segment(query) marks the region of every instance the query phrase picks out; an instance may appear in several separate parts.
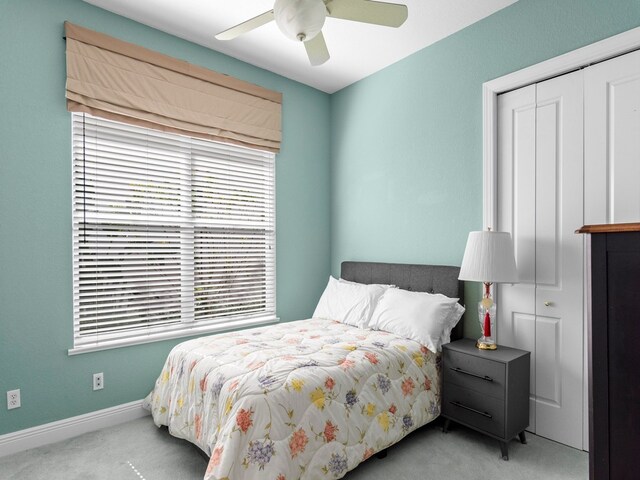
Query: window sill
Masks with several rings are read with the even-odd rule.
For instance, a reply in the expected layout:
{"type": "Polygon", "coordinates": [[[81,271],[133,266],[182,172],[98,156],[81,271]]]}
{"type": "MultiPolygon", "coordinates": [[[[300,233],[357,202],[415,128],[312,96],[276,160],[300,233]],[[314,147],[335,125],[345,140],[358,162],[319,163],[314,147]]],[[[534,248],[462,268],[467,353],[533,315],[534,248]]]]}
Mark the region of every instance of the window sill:
{"type": "Polygon", "coordinates": [[[122,339],[107,340],[94,344],[75,347],[67,351],[69,356],[106,350],[111,349],[138,345],[171,339],[223,332],[267,325],[278,323],[280,319],[274,316],[266,317],[254,317],[244,320],[235,320],[223,323],[219,323],[212,325],[204,325],[186,326],[180,330],[176,330],[164,333],[157,333],[122,339]]]}

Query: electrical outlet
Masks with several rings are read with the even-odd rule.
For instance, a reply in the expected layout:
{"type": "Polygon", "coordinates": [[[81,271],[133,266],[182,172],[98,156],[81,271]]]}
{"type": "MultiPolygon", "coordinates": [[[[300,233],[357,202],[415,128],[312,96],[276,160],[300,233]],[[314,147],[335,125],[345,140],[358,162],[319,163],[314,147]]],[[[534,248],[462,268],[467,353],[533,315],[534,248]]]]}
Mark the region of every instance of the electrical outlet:
{"type": "Polygon", "coordinates": [[[104,375],[101,371],[101,373],[97,373],[93,374],[93,390],[99,390],[104,388],[104,375]]]}
{"type": "Polygon", "coordinates": [[[9,410],[21,407],[21,402],[20,389],[16,389],[16,390],[7,391],[7,409],[9,410]]]}

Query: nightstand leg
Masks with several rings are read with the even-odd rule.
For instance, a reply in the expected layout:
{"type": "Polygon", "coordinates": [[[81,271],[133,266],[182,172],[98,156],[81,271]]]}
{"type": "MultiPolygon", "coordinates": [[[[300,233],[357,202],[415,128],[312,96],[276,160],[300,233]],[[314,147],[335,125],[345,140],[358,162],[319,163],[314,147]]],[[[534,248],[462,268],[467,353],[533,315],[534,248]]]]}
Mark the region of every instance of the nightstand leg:
{"type": "Polygon", "coordinates": [[[450,419],[446,418],[444,422],[443,429],[443,433],[448,433],[448,431],[450,424],[450,419]]]}
{"type": "Polygon", "coordinates": [[[526,436],[525,435],[525,431],[523,431],[519,433],[519,438],[522,444],[527,444],[526,436]]]}
{"type": "Polygon", "coordinates": [[[508,461],[508,444],[505,442],[500,442],[500,446],[503,460],[508,461]]]}

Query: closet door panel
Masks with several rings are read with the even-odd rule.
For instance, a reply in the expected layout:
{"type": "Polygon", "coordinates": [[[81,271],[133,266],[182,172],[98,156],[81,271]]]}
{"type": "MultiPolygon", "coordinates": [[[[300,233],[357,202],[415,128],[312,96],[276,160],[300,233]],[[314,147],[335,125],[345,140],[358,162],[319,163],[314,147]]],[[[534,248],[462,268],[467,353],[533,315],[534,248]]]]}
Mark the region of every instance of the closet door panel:
{"type": "Polygon", "coordinates": [[[585,223],[590,224],[630,222],[640,221],[640,136],[640,50],[591,66],[585,70],[585,188],[585,223]]]}
{"type": "Polygon", "coordinates": [[[583,239],[574,233],[583,221],[583,100],[582,95],[583,73],[579,71],[537,84],[536,144],[535,267],[536,289],[535,293],[536,333],[535,337],[536,357],[536,433],[577,448],[582,448],[583,402],[583,239]]]}
{"type": "Polygon", "coordinates": [[[536,153],[535,182],[537,189],[535,200],[535,209],[536,213],[535,226],[537,234],[535,248],[535,276],[537,286],[555,286],[558,282],[558,256],[561,251],[559,244],[558,217],[559,202],[561,195],[558,175],[560,147],[562,142],[561,133],[562,98],[554,96],[558,93],[554,91],[548,92],[550,85],[543,85],[541,93],[553,96],[544,103],[538,101],[536,125],[536,153]]]}
{"type": "MultiPolygon", "coordinates": [[[[519,284],[498,284],[495,292],[497,307],[497,342],[501,344],[531,351],[531,360],[530,391],[535,392],[535,207],[535,139],[536,119],[535,86],[533,85],[515,91],[500,95],[498,99],[498,123],[501,127],[498,142],[498,174],[497,183],[499,204],[498,209],[497,225],[490,226],[498,230],[510,232],[514,243],[514,252],[520,280],[519,284]]],[[[530,408],[529,430],[535,433],[535,406],[531,397],[530,408]]]]}
{"type": "MultiPolygon", "coordinates": [[[[552,317],[536,316],[536,345],[538,352],[538,364],[536,380],[536,402],[545,404],[545,406],[551,405],[555,408],[561,408],[562,402],[562,374],[557,367],[561,362],[561,355],[562,347],[560,340],[560,319],[552,317]]],[[[550,436],[546,423],[543,419],[539,419],[544,425],[540,430],[539,435],[550,436]]]]}
{"type": "Polygon", "coordinates": [[[497,182],[499,203],[497,225],[491,227],[500,231],[506,231],[511,233],[514,245],[514,251],[520,281],[516,284],[499,284],[496,296],[498,310],[498,343],[533,351],[534,341],[532,336],[516,334],[515,329],[531,330],[531,318],[535,313],[535,156],[536,142],[535,138],[536,120],[535,85],[498,96],[498,120],[501,130],[498,147],[498,175],[497,182]]]}

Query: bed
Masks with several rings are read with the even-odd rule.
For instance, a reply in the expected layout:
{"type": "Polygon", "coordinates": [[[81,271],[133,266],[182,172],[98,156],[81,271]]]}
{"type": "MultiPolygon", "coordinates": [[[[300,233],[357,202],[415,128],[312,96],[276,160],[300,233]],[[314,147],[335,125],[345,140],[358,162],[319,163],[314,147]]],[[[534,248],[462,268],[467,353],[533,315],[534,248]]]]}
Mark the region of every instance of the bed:
{"type": "MultiPolygon", "coordinates": [[[[367,458],[395,443],[414,430],[438,417],[440,410],[440,354],[413,340],[385,331],[358,327],[330,319],[312,318],[264,327],[203,337],[181,343],[172,349],[152,391],[145,401],[157,426],[167,426],[172,435],[192,442],[210,457],[204,480],[272,479],[277,480],[340,478],[367,458]]],[[[462,283],[458,281],[459,267],[352,262],[342,262],[341,280],[358,284],[395,286],[404,291],[437,293],[462,300],[462,283]]],[[[451,338],[462,337],[460,321],[451,332],[451,338]]]]}

